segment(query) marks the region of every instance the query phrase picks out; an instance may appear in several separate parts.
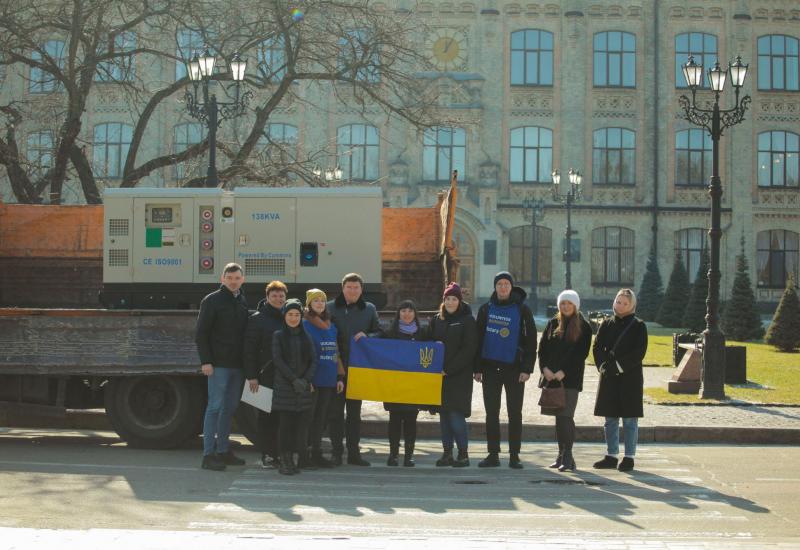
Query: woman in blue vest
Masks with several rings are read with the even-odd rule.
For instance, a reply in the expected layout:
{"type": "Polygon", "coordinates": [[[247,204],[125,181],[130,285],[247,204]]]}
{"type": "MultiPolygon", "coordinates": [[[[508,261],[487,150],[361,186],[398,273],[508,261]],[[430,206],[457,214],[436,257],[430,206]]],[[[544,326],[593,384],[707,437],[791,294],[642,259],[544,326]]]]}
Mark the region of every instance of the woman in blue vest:
{"type": "MultiPolygon", "coordinates": [[[[401,434],[404,438],[404,467],[414,467],[415,463],[413,458],[417,428],[417,418],[421,407],[413,404],[384,403],[384,409],[389,412],[389,432],[390,452],[387,461],[387,466],[399,466],[399,450],[401,434]]],[[[421,334],[415,304],[410,300],[405,300],[399,304],[395,318],[390,328],[382,336],[386,338],[406,340],[420,340],[421,334]]]]}
{"type": "Polygon", "coordinates": [[[507,405],[510,459],[509,466],[517,470],[523,467],[519,457],[521,444],[524,385],[532,373],[536,357],[537,345],[537,334],[531,310],[524,302],[527,296],[523,288],[513,286],[513,279],[510,273],[503,271],[494,276],[495,289],[489,301],[480,308],[477,317],[478,348],[474,371],[475,380],[482,383],[484,404],[486,412],[486,424],[488,456],[477,465],[481,467],[500,467],[500,431],[499,414],[502,390],[505,389],[507,405]]]}
{"type": "Polygon", "coordinates": [[[322,433],[327,422],[330,408],[335,394],[343,391],[344,370],[339,355],[337,343],[337,330],[331,321],[326,306],[328,296],[320,289],[309,289],[306,294],[306,304],[303,323],[304,328],[313,341],[318,360],[317,367],[312,383],[316,391],[316,400],[309,432],[309,444],[311,451],[308,463],[320,467],[329,468],[334,464],[324,457],[321,450],[322,433]]]}

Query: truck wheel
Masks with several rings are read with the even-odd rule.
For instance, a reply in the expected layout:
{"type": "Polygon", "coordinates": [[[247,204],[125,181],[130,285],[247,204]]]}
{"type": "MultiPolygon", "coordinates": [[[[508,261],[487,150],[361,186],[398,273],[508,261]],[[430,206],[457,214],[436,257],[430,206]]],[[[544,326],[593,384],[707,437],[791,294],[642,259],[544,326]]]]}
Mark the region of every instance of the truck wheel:
{"type": "Polygon", "coordinates": [[[235,413],[236,428],[238,432],[245,436],[255,446],[259,447],[258,436],[258,421],[259,409],[245,403],[240,402],[235,413]]]}
{"type": "Polygon", "coordinates": [[[132,447],[159,449],[175,448],[181,445],[189,438],[197,435],[198,418],[203,415],[203,398],[202,387],[194,378],[173,376],[154,375],[150,376],[116,377],[110,378],[105,391],[106,412],[116,432],[132,447]]]}

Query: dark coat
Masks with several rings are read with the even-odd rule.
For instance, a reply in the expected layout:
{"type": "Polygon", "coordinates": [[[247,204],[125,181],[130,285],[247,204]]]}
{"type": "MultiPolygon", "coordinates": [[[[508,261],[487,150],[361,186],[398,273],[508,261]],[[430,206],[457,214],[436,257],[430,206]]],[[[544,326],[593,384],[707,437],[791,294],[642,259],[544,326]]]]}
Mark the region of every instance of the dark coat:
{"type": "Polygon", "coordinates": [[[473,367],[477,341],[477,335],[476,324],[469,305],[462,302],[454,315],[438,313],[432,320],[428,330],[429,340],[439,341],[443,343],[445,348],[444,372],[441,410],[461,412],[466,417],[471,416],[471,408],[473,385],[473,367]]]}
{"type": "Polygon", "coordinates": [[[272,334],[283,327],[283,318],[280,310],[270,305],[266,299],[262,299],[257,306],[257,311],[250,317],[245,334],[243,355],[245,378],[249,380],[258,379],[259,383],[270,388],[274,388],[274,364],[272,360],[272,334]]]}
{"type": "Polygon", "coordinates": [[[297,412],[311,410],[314,404],[314,395],[311,390],[311,384],[317,367],[317,356],[314,344],[311,338],[300,325],[299,329],[289,329],[284,323],[284,328],[274,333],[272,347],[275,370],[274,388],[272,410],[297,412]],[[307,390],[298,394],[291,383],[298,378],[306,379],[307,383],[307,390]]]}
{"type": "MultiPolygon", "coordinates": [[[[554,373],[562,370],[565,376],[563,383],[564,387],[582,391],[583,385],[585,362],[590,349],[592,338],[592,331],[590,325],[581,315],[579,319],[572,318],[571,322],[580,322],[582,329],[580,338],[575,342],[570,342],[555,333],[558,327],[558,318],[555,317],[549,321],[544,330],[538,347],[539,368],[542,372],[546,366],[554,373]]],[[[539,381],[539,387],[543,387],[547,381],[542,375],[539,381]]]]}
{"type": "MultiPolygon", "coordinates": [[[[417,332],[413,334],[408,334],[400,332],[396,322],[386,331],[382,333],[381,338],[405,340],[412,341],[425,340],[423,331],[419,327],[419,320],[417,320],[418,326],[417,332]]],[[[417,405],[409,404],[390,403],[384,402],[384,408],[386,411],[403,413],[411,413],[418,412],[422,408],[430,408],[417,405]]]]}
{"type": "Polygon", "coordinates": [[[365,301],[362,296],[355,304],[347,304],[344,297],[341,293],[336,299],[327,302],[327,309],[338,332],[338,344],[340,356],[346,369],[349,365],[349,358],[350,340],[356,333],[363,332],[369,337],[376,337],[380,335],[381,331],[376,307],[372,303],[365,301]]]}
{"type": "Polygon", "coordinates": [[[513,287],[508,301],[499,300],[495,291],[489,301],[480,307],[477,317],[477,344],[474,365],[474,372],[481,373],[488,368],[514,368],[521,372],[532,374],[536,359],[537,349],[537,331],[531,310],[524,302],[528,294],[521,287],[513,287]],[[510,302],[516,303],[520,308],[521,323],[518,344],[518,349],[515,362],[511,364],[485,359],[481,356],[487,324],[489,307],[491,303],[505,305],[510,302]]]}
{"type": "Polygon", "coordinates": [[[222,284],[219,289],[209,294],[201,301],[196,326],[196,332],[195,339],[201,364],[210,364],[214,367],[235,368],[242,368],[242,353],[244,336],[249,315],[248,307],[244,294],[240,291],[236,297],[222,284]]]}
{"type": "Polygon", "coordinates": [[[603,321],[598,329],[593,348],[594,363],[599,368],[606,362],[605,373],[600,376],[594,413],[595,416],[610,417],[643,417],[643,377],[642,362],[647,349],[648,339],[646,324],[632,314],[623,318],[616,317],[603,321]],[[612,350],[619,336],[629,323],[634,323],[620,341],[612,354],[612,350]],[[619,362],[624,372],[619,375],[614,361],[619,362]]]}

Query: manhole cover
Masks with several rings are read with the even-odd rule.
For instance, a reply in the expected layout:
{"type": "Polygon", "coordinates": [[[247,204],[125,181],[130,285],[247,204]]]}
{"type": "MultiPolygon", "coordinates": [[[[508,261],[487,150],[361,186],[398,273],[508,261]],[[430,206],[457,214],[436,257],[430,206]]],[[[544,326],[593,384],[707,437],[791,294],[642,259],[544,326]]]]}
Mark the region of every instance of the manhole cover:
{"type": "Polygon", "coordinates": [[[488,482],[480,480],[461,480],[457,481],[454,481],[453,484],[476,485],[483,485],[488,483],[488,482]]]}
{"type": "Polygon", "coordinates": [[[575,485],[598,486],[603,485],[603,483],[597,482],[580,480],[564,479],[549,479],[547,480],[530,480],[529,483],[534,484],[543,484],[566,485],[575,485]]]}

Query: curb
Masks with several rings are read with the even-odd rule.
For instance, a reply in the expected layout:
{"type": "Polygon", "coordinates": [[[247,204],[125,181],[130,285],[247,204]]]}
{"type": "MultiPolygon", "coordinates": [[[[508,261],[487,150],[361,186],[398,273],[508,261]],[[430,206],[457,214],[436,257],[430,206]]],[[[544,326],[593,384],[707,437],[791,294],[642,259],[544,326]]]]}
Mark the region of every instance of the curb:
{"type": "MultiPolygon", "coordinates": [[[[800,428],[773,428],[722,426],[645,426],[639,428],[639,443],[704,443],[727,444],[796,445],[800,445],[800,428]]],[[[114,431],[108,418],[102,410],[72,410],[62,417],[25,417],[7,413],[0,413],[0,426],[20,428],[114,431]]],[[[555,441],[555,424],[523,424],[523,441],[555,441]]],[[[361,436],[372,438],[386,438],[388,430],[387,420],[363,420],[361,427],[361,436]]],[[[602,425],[576,427],[576,441],[602,443],[604,438],[602,425]]],[[[417,430],[419,439],[440,439],[440,431],[438,421],[419,421],[417,430]]],[[[486,433],[484,422],[469,422],[470,439],[485,439],[486,433]]],[[[502,438],[507,439],[507,423],[501,423],[502,438]]]]}

